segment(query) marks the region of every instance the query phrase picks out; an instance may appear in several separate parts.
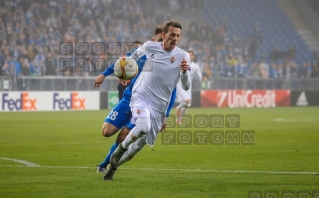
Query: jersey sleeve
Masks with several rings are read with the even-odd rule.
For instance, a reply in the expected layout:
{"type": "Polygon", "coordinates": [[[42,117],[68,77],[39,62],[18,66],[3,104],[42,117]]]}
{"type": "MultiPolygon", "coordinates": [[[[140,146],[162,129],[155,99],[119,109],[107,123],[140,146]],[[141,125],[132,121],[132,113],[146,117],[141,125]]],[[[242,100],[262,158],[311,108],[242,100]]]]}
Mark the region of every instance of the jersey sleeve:
{"type": "MultiPolygon", "coordinates": [[[[189,70],[184,73],[180,72],[181,80],[182,87],[186,92],[189,88],[191,83],[190,81],[190,77],[189,70]]],[[[185,58],[184,58],[188,64],[190,66],[191,62],[190,64],[190,57],[188,53],[186,53],[185,58]]],[[[190,67],[188,68],[190,69],[190,67]]]]}
{"type": "Polygon", "coordinates": [[[135,47],[135,48],[131,50],[131,51],[126,54],[126,57],[130,57],[132,53],[134,53],[138,48],[139,47],[135,47]]]}
{"type": "Polygon", "coordinates": [[[113,63],[102,73],[105,77],[113,73],[114,73],[114,68],[115,62],[113,63]]]}
{"type": "MultiPolygon", "coordinates": [[[[114,73],[114,68],[115,62],[113,63],[102,73],[105,77],[109,75],[114,73]]],[[[134,48],[132,51],[127,53],[126,56],[129,57],[139,48],[134,48]]]]}
{"type": "Polygon", "coordinates": [[[176,87],[175,87],[172,93],[171,97],[170,102],[166,111],[166,117],[169,117],[169,114],[175,102],[176,96],[176,87]]]}
{"type": "Polygon", "coordinates": [[[149,44],[149,40],[148,42],[145,42],[142,46],[138,47],[135,51],[131,53],[130,58],[132,58],[137,61],[144,55],[149,44]]]}

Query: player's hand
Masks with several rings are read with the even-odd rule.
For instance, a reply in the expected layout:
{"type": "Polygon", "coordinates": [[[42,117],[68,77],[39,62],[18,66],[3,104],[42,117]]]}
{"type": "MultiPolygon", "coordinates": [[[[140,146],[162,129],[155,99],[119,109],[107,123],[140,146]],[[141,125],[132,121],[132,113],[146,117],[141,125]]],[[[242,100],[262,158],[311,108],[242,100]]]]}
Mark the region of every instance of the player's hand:
{"type": "Polygon", "coordinates": [[[186,60],[184,59],[183,59],[180,66],[182,72],[185,73],[189,68],[189,66],[186,60]]]}
{"type": "Polygon", "coordinates": [[[106,77],[102,74],[98,75],[100,76],[95,77],[94,84],[94,88],[97,87],[99,87],[103,82],[105,78],[106,77]]]}
{"type": "Polygon", "coordinates": [[[160,130],[160,132],[165,131],[167,123],[167,119],[165,117],[165,119],[160,130]]]}
{"type": "Polygon", "coordinates": [[[126,80],[118,79],[119,83],[123,85],[123,86],[127,86],[130,82],[130,80],[126,80]]]}

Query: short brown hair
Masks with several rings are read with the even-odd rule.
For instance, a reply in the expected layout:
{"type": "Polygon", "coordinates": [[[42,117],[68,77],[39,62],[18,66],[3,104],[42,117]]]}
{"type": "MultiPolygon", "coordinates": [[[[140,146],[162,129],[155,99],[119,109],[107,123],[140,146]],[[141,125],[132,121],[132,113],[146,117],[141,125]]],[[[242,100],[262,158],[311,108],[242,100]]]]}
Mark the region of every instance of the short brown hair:
{"type": "Polygon", "coordinates": [[[182,31],[182,27],[180,23],[174,20],[166,22],[163,26],[163,32],[166,33],[167,33],[170,26],[181,29],[182,31]]]}
{"type": "Polygon", "coordinates": [[[144,44],[140,41],[138,40],[136,40],[132,43],[136,45],[137,44],[143,45],[141,44],[144,44]]]}
{"type": "Polygon", "coordinates": [[[193,50],[190,49],[186,52],[191,53],[195,56],[195,54],[193,50]]]}
{"type": "Polygon", "coordinates": [[[155,36],[162,33],[163,31],[163,27],[161,26],[157,26],[154,32],[154,36],[155,36]]]}

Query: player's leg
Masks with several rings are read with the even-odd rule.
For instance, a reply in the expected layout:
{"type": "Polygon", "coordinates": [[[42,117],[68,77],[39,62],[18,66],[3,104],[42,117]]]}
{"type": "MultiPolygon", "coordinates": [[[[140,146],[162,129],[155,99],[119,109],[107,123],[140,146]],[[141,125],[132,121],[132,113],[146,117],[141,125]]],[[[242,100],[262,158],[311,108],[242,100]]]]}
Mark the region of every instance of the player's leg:
{"type": "MultiPolygon", "coordinates": [[[[110,148],[110,149],[104,160],[99,164],[97,169],[97,173],[101,172],[105,172],[105,169],[106,167],[109,163],[111,155],[114,151],[117,148],[118,144],[116,141],[110,148]]],[[[110,137],[114,134],[119,130],[119,128],[108,122],[104,122],[102,128],[102,135],[105,137],[110,137]]]]}
{"type": "Polygon", "coordinates": [[[117,137],[116,142],[120,143],[123,142],[123,141],[129,133],[133,127],[131,128],[127,127],[129,126],[124,126],[119,133],[117,137]]]}
{"type": "MultiPolygon", "coordinates": [[[[149,118],[137,118],[136,123],[136,125],[121,144],[119,146],[113,154],[111,158],[111,163],[107,166],[106,173],[104,177],[104,180],[112,180],[115,172],[119,165],[120,165],[131,159],[134,156],[141,150],[146,143],[151,146],[153,146],[154,142],[163,123],[165,118],[165,114],[160,112],[152,111],[149,118]],[[146,119],[149,119],[151,124],[150,125],[147,133],[144,136],[144,132],[139,134],[143,136],[139,138],[137,138],[134,142],[134,138],[130,141],[134,143],[128,143],[128,149],[124,149],[122,145],[124,142],[128,140],[132,134],[131,133],[137,129],[142,123],[146,121],[146,119]],[[113,158],[117,158],[120,160],[115,159],[113,158]]],[[[133,138],[135,136],[140,136],[135,134],[133,134],[133,138]]],[[[134,115],[133,113],[133,117],[134,119],[134,115]]]]}
{"type": "Polygon", "coordinates": [[[176,110],[179,111],[178,114],[180,114],[180,111],[183,107],[187,106],[189,101],[187,100],[183,100],[176,106],[176,110]]]}
{"type": "Polygon", "coordinates": [[[128,113],[129,113],[127,117],[129,121],[127,121],[126,125],[123,127],[119,133],[115,142],[111,147],[110,150],[105,159],[99,166],[97,172],[105,172],[106,166],[109,164],[111,156],[119,144],[120,143],[124,140],[129,133],[135,126],[135,124],[132,124],[130,121],[132,117],[131,114],[130,110],[128,113]]]}
{"type": "Polygon", "coordinates": [[[177,121],[176,119],[177,124],[180,124],[178,125],[182,124],[182,119],[184,116],[188,107],[190,104],[190,100],[183,100],[176,108],[178,113],[177,114],[177,121]]]}
{"type": "Polygon", "coordinates": [[[187,110],[190,105],[191,101],[190,100],[186,100],[185,103],[185,105],[180,108],[180,118],[181,120],[184,116],[187,110]]]}
{"type": "Polygon", "coordinates": [[[110,148],[110,149],[104,160],[104,161],[101,162],[98,166],[97,173],[101,172],[105,172],[106,170],[107,165],[109,164],[110,160],[112,154],[118,146],[119,143],[115,142],[110,148]]]}
{"type": "MultiPolygon", "coordinates": [[[[120,143],[118,147],[114,152],[111,158],[111,162],[110,162],[112,166],[117,166],[118,163],[123,154],[127,151],[128,147],[138,139],[144,135],[150,130],[151,126],[150,118],[148,117],[140,117],[136,118],[136,125],[130,132],[123,141],[124,142],[120,143]]],[[[148,114],[150,113],[145,111],[143,114],[148,114]]],[[[142,113],[145,110],[141,110],[142,113]]],[[[144,116],[146,115],[141,115],[144,116]]]]}
{"type": "Polygon", "coordinates": [[[135,126],[129,133],[123,141],[117,148],[114,152],[111,157],[110,163],[107,167],[106,173],[104,177],[104,180],[111,180],[119,162],[124,153],[127,151],[129,146],[140,138],[144,135],[151,129],[150,112],[148,105],[144,100],[139,98],[135,99],[132,98],[131,102],[132,116],[132,121],[134,121],[135,126]]]}
{"type": "MultiPolygon", "coordinates": [[[[118,166],[120,160],[123,156],[126,152],[127,153],[128,149],[133,143],[138,141],[138,143],[136,143],[136,146],[132,146],[131,149],[130,153],[135,155],[145,144],[143,146],[143,142],[144,140],[141,142],[138,140],[143,138],[140,138],[146,135],[145,134],[149,131],[151,126],[150,122],[150,118],[141,117],[136,119],[136,124],[135,126],[126,137],[123,142],[119,144],[119,145],[112,155],[111,158],[110,162],[106,169],[106,174],[105,174],[103,179],[106,180],[112,180],[115,172],[118,166]]],[[[124,159],[129,158],[130,154],[128,154],[124,159]]],[[[123,158],[123,162],[124,164],[124,160],[123,158]]]]}
{"type": "Polygon", "coordinates": [[[106,180],[110,180],[112,179],[115,172],[118,167],[119,166],[128,161],[132,159],[145,145],[146,144],[145,135],[144,136],[140,138],[130,145],[128,149],[123,155],[120,159],[120,160],[117,166],[113,166],[110,164],[108,165],[106,173],[103,179],[106,180]]]}
{"type": "Polygon", "coordinates": [[[105,137],[110,137],[113,135],[127,123],[131,117],[131,113],[130,108],[128,103],[122,100],[115,106],[115,108],[111,110],[105,119],[103,124],[102,127],[102,135],[105,137]]]}
{"type": "Polygon", "coordinates": [[[128,149],[123,155],[120,159],[117,165],[117,167],[130,160],[144,147],[147,142],[151,147],[153,145],[156,138],[161,127],[163,123],[165,118],[165,114],[158,113],[152,112],[152,114],[150,117],[151,122],[151,126],[149,130],[148,134],[144,135],[140,138],[136,140],[136,141],[129,145],[128,149]]]}
{"type": "MultiPolygon", "coordinates": [[[[121,100],[119,104],[110,112],[106,118],[102,128],[102,132],[103,136],[108,137],[112,136],[113,135],[129,121],[131,117],[131,114],[129,104],[121,100]]],[[[111,146],[110,150],[104,160],[104,161],[99,164],[97,172],[104,172],[107,165],[109,164],[111,155],[117,147],[120,142],[116,142],[111,146]]]]}
{"type": "Polygon", "coordinates": [[[191,100],[191,91],[189,90],[187,91],[183,90],[179,92],[180,96],[181,103],[176,107],[176,108],[178,112],[177,115],[177,124],[182,124],[182,119],[184,116],[186,112],[188,107],[190,106],[191,100]]]}
{"type": "Polygon", "coordinates": [[[105,137],[110,137],[114,135],[119,129],[119,128],[109,122],[107,122],[107,121],[103,123],[102,128],[102,135],[105,137]]]}
{"type": "Polygon", "coordinates": [[[110,137],[116,133],[127,121],[126,110],[129,109],[129,104],[121,100],[115,107],[115,108],[111,110],[105,119],[103,124],[102,127],[102,135],[105,137],[110,137]]]}
{"type": "Polygon", "coordinates": [[[97,172],[105,172],[105,169],[108,164],[109,164],[111,156],[120,143],[123,141],[130,131],[132,129],[130,129],[125,126],[124,126],[119,133],[116,140],[112,146],[111,147],[108,154],[107,155],[104,161],[99,164],[97,172]]]}
{"type": "Polygon", "coordinates": [[[145,145],[146,144],[145,135],[137,140],[128,147],[128,149],[123,155],[118,163],[117,167],[132,159],[145,145]]]}

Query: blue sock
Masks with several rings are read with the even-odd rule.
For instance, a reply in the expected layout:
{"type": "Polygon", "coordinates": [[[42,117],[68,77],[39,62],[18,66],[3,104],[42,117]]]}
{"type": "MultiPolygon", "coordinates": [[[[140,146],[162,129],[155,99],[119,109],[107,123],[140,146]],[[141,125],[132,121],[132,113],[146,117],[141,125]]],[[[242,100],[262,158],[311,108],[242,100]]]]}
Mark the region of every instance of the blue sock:
{"type": "Polygon", "coordinates": [[[119,144],[116,142],[111,146],[111,147],[109,152],[105,159],[99,166],[104,167],[104,168],[110,163],[110,159],[112,154],[116,148],[117,148],[119,144]]]}

